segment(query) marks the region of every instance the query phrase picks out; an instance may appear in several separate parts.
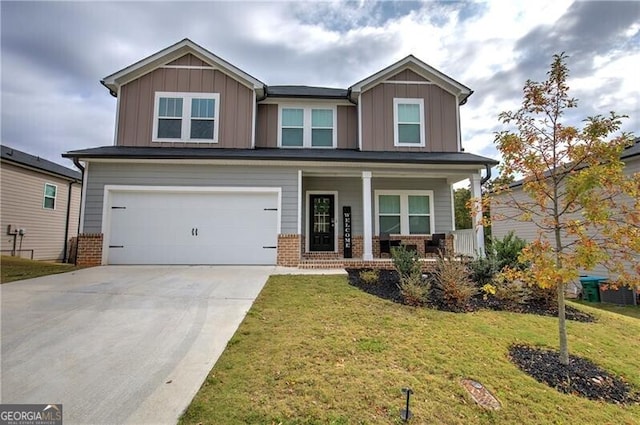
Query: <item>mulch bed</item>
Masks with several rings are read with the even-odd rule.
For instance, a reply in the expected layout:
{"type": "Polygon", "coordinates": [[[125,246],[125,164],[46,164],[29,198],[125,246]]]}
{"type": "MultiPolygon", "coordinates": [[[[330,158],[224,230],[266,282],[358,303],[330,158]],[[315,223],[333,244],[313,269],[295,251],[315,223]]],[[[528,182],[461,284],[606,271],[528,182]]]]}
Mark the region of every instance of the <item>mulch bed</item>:
{"type": "Polygon", "coordinates": [[[538,381],[567,394],[572,394],[594,400],[618,404],[640,403],[640,393],[634,392],[630,385],[621,379],[610,374],[590,361],[586,359],[572,355],[569,356],[569,366],[561,364],[559,352],[525,345],[513,345],[509,351],[509,356],[512,362],[517,365],[520,369],[538,381]]]}
{"type": "MultiPolygon", "coordinates": [[[[463,312],[473,311],[485,308],[500,311],[507,311],[540,315],[554,317],[558,317],[558,311],[556,305],[548,306],[543,303],[533,300],[528,303],[514,307],[501,303],[494,299],[485,300],[481,295],[476,295],[464,309],[453,310],[442,304],[432,292],[428,306],[446,311],[463,312]]],[[[397,286],[398,278],[398,273],[394,270],[379,270],[379,279],[378,283],[372,284],[368,284],[361,281],[359,274],[364,269],[347,269],[350,284],[368,293],[400,304],[405,304],[397,286]]],[[[596,317],[566,305],[566,319],[581,322],[594,322],[596,317]]]]}

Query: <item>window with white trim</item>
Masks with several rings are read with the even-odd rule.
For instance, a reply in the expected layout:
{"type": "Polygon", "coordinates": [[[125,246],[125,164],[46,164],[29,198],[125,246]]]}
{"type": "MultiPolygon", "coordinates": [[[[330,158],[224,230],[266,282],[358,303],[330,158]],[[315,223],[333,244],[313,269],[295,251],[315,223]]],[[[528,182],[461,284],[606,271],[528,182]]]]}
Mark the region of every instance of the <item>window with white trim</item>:
{"type": "Polygon", "coordinates": [[[336,116],[336,107],[312,106],[280,106],[279,111],[279,122],[278,147],[295,148],[335,148],[337,143],[336,116]]]}
{"type": "Polygon", "coordinates": [[[394,110],[394,146],[425,147],[424,103],[424,99],[420,98],[394,98],[393,102],[394,110]]]}
{"type": "Polygon", "coordinates": [[[166,141],[172,141],[214,143],[218,143],[219,111],[219,101],[220,97],[218,93],[186,93],[156,92],[154,107],[153,141],[159,142],[166,141]]]}
{"type": "Polygon", "coordinates": [[[46,209],[55,209],[56,200],[57,192],[57,186],[49,183],[45,183],[44,187],[43,208],[46,209]]]}
{"type": "Polygon", "coordinates": [[[416,191],[412,190],[402,191],[383,191],[375,191],[376,234],[386,234],[413,235],[427,235],[432,233],[434,226],[433,203],[433,191],[416,191]]]}

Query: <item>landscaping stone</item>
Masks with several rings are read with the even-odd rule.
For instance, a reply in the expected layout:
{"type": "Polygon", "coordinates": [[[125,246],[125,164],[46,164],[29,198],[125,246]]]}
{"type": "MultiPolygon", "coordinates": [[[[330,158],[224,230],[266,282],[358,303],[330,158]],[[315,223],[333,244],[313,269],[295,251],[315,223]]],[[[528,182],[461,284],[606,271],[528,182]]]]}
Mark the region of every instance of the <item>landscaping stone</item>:
{"type": "Polygon", "coordinates": [[[462,386],[468,391],[474,401],[481,407],[488,410],[498,410],[501,408],[501,404],[493,394],[485,387],[481,383],[474,380],[468,379],[463,379],[461,382],[462,386]]]}

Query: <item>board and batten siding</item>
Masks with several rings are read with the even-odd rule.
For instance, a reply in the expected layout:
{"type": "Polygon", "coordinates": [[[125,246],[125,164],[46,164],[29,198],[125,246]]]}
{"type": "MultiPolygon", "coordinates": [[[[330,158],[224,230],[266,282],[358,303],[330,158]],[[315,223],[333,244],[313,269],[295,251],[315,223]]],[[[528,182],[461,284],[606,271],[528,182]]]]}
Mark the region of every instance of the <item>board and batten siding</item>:
{"type": "MultiPolygon", "coordinates": [[[[1,247],[4,255],[9,255],[13,247],[13,235],[7,235],[7,227],[11,225],[17,228],[23,228],[27,231],[22,240],[22,250],[34,250],[34,260],[63,260],[64,254],[65,232],[69,184],[68,180],[3,162],[1,168],[1,216],[0,231],[2,232],[1,247]],[[44,187],[46,183],[57,186],[55,206],[53,210],[43,208],[44,194],[44,187]]],[[[77,235],[81,187],[79,183],[74,183],[72,187],[72,195],[68,239],[77,235]]],[[[20,248],[20,236],[17,236],[16,250],[20,248]]],[[[21,256],[28,258],[29,254],[25,252],[21,256]]]]}
{"type": "MultiPolygon", "coordinates": [[[[377,178],[374,176],[371,181],[372,191],[372,201],[375,206],[375,190],[396,190],[400,191],[407,190],[432,190],[434,199],[433,201],[434,209],[434,228],[431,233],[444,233],[453,231],[452,222],[451,190],[449,185],[445,179],[422,178],[377,178]]],[[[372,204],[372,221],[375,230],[375,209],[372,204]]]]}
{"type": "Polygon", "coordinates": [[[254,93],[249,88],[218,70],[213,69],[191,69],[159,68],[122,86],[120,95],[117,136],[116,144],[122,146],[189,147],[251,148],[254,93]],[[154,100],[156,92],[189,92],[220,93],[218,143],[158,142],[152,142],[153,134],[154,100]]]}
{"type": "Polygon", "coordinates": [[[297,216],[298,212],[297,201],[298,192],[297,188],[298,176],[297,169],[286,167],[273,167],[201,164],[144,164],[122,163],[91,163],[87,181],[84,233],[102,233],[102,222],[104,185],[161,186],[170,186],[235,187],[281,187],[282,191],[281,234],[297,233],[297,216]]]}
{"type": "Polygon", "coordinates": [[[362,93],[361,98],[362,138],[362,150],[369,151],[412,151],[435,152],[458,152],[456,111],[458,107],[455,97],[443,89],[433,84],[392,84],[384,82],[362,93]],[[424,98],[425,147],[394,147],[394,109],[393,98],[424,98]]]}
{"type": "MultiPolygon", "coordinates": [[[[257,106],[256,139],[256,147],[271,148],[277,148],[278,132],[278,111],[279,109],[277,104],[260,104],[257,106]]],[[[358,145],[358,123],[357,108],[354,106],[338,105],[336,113],[337,117],[337,149],[357,149],[358,145]]]]}

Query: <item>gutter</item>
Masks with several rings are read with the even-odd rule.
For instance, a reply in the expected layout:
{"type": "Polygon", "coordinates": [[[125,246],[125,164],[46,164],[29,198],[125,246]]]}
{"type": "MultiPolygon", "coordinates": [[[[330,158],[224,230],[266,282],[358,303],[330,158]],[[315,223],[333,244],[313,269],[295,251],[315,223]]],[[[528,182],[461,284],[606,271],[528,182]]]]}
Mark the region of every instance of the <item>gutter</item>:
{"type": "Polygon", "coordinates": [[[113,91],[110,87],[108,87],[104,80],[101,80],[100,83],[109,90],[109,92],[112,96],[117,98],[117,92],[113,91]]]}

